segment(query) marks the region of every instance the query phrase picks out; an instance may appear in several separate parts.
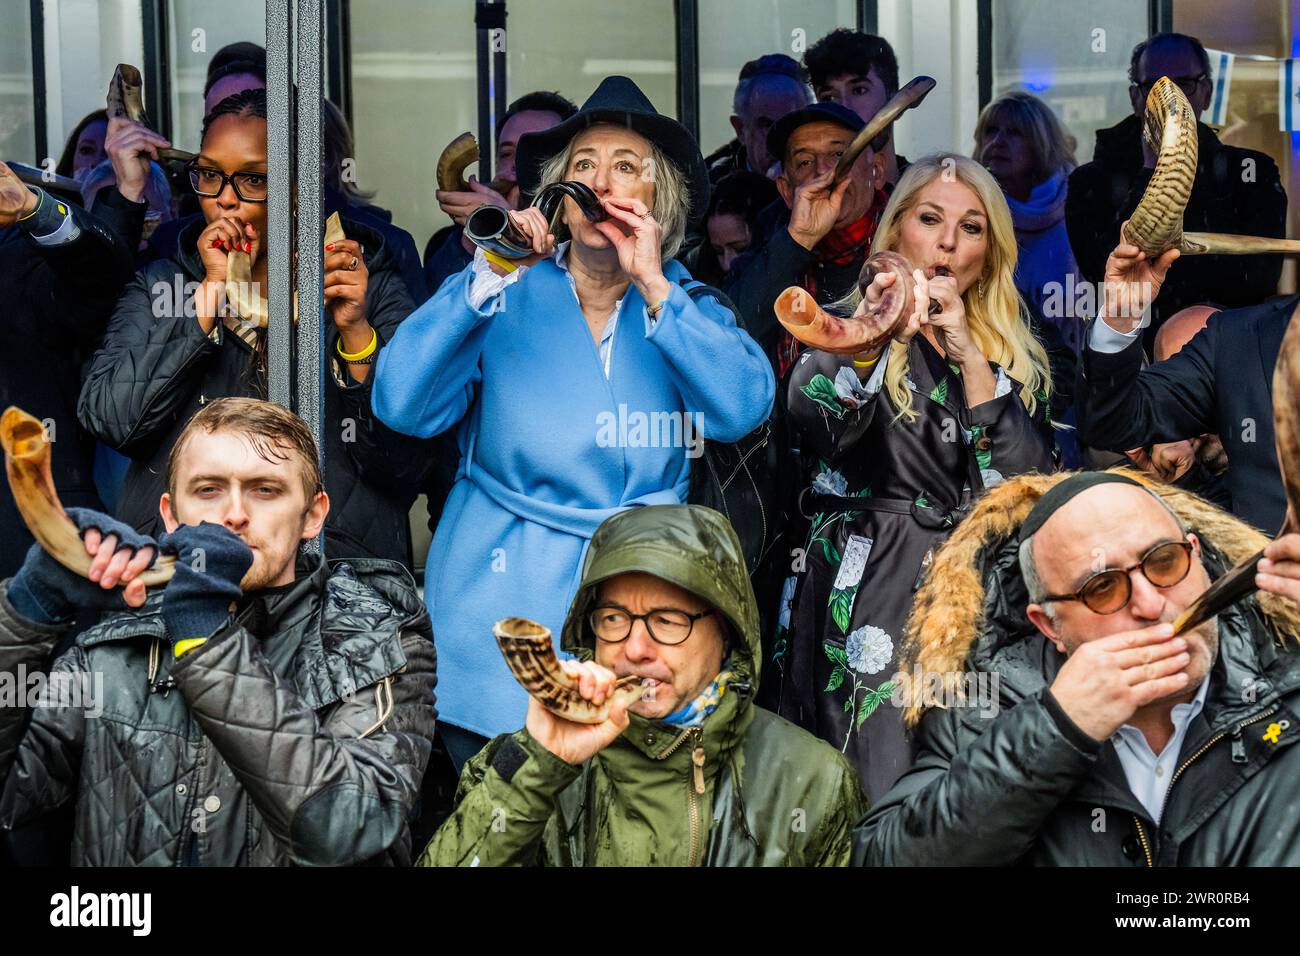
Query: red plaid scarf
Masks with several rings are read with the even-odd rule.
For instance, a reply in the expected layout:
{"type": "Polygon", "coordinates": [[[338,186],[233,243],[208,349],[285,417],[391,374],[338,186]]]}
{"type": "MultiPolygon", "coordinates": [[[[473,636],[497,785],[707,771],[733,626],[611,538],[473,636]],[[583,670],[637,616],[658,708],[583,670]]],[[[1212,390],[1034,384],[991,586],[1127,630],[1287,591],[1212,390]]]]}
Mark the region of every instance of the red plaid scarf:
{"type": "MultiPolygon", "coordinates": [[[[866,258],[888,196],[884,190],[877,190],[873,203],[862,217],[844,227],[830,231],[812,250],[817,259],[815,263],[805,274],[801,284],[816,300],[817,292],[817,267],[826,263],[843,266],[862,262],[866,258]]],[[[778,349],[778,379],[783,378],[803,349],[803,345],[782,328],[778,349]]]]}

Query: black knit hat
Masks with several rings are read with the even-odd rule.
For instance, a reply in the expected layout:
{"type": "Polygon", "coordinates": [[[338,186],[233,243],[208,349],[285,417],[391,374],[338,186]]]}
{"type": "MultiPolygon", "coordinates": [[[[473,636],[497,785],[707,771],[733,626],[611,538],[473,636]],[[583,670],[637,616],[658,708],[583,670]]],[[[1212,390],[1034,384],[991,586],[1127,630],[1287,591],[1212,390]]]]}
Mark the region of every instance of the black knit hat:
{"type": "Polygon", "coordinates": [[[681,123],[658,112],[650,101],[630,78],[616,75],[605,78],[576,114],[552,128],[520,137],[516,154],[517,182],[522,193],[535,194],[540,184],[542,167],[546,161],[562,151],[578,133],[597,123],[610,123],[623,126],[643,136],[661,150],[686,178],[688,191],[688,223],[699,223],[708,207],[710,186],[707,167],[696,141],[681,123]]]}
{"type": "Polygon", "coordinates": [[[1086,471],[1072,475],[1056,484],[1039,498],[1020,527],[1019,540],[1023,542],[1038,531],[1055,512],[1079,494],[1097,485],[1109,483],[1122,483],[1150,492],[1138,482],[1121,474],[1105,471],[1086,471]]]}

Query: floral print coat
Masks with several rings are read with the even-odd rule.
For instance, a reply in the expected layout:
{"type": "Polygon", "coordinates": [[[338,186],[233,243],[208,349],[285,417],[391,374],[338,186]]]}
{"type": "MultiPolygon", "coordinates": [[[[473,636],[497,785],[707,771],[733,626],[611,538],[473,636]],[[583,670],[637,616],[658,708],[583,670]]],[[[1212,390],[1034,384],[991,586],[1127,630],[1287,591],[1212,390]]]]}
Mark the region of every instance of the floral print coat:
{"type": "Polygon", "coordinates": [[[773,656],[781,671],[779,712],[839,748],[854,763],[873,803],[910,767],[914,752],[893,699],[901,638],[914,595],[935,550],[968,508],[973,495],[1009,476],[1031,470],[1051,470],[1057,463],[1047,395],[1040,394],[1032,417],[1020,397],[1023,387],[995,365],[996,398],[968,409],[960,375],[921,334],[909,346],[908,388],[912,391],[914,422],[902,419],[883,385],[887,355],[866,383],[860,381],[848,357],[807,350],[793,369],[788,386],[789,411],[806,459],[816,461],[815,478],[800,496],[800,509],[811,524],[803,550],[795,552],[794,576],[788,580],[773,656]]]}

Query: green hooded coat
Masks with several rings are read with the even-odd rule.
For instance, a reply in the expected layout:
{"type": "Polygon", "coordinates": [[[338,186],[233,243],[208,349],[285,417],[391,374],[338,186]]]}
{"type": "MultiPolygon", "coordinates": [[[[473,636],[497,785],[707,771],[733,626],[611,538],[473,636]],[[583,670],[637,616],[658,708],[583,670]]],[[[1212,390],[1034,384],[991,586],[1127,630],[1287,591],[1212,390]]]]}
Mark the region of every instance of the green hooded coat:
{"type": "Polygon", "coordinates": [[[454,813],[439,829],[419,860],[419,865],[667,865],[672,866],[845,865],[850,853],[849,832],[867,806],[856,772],[834,748],[752,702],[759,675],[760,642],[756,605],[735,531],[721,514],[703,507],[666,505],[631,509],[609,519],[596,531],[585,559],[581,584],[562,631],[562,648],[586,660],[593,658],[595,639],[585,621],[601,582],[631,571],[653,574],[707,600],[725,615],[735,636],[729,662],[734,675],[715,711],[699,727],[680,728],[632,715],[628,729],[612,744],[581,766],[569,765],[545,749],[525,730],[495,738],[463,768],[454,813]],[[703,793],[698,793],[694,772],[697,751],[702,751],[703,793]]]}

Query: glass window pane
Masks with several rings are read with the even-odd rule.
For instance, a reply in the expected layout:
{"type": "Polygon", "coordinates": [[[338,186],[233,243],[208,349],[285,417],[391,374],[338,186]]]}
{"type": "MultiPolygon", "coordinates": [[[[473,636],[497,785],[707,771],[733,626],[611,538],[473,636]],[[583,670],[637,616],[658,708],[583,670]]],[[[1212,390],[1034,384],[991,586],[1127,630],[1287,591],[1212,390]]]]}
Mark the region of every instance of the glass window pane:
{"type": "Polygon", "coordinates": [[[733,113],[733,96],[741,67],[750,60],[769,53],[784,53],[801,62],[805,49],[837,27],[855,28],[856,13],[854,0],[838,0],[814,4],[801,0],[699,0],[700,104],[700,136],[702,149],[706,155],[732,139],[735,135],[728,119],[733,113]]]}
{"type": "MultiPolygon", "coordinates": [[[[1092,159],[1096,130],[1112,126],[1131,113],[1127,74],[1131,51],[1148,33],[1148,5],[1124,0],[1094,0],[1085,4],[1043,3],[1039,0],[995,0],[993,7],[993,96],[1015,89],[1030,90],[1050,105],[1077,140],[1076,157],[1081,164],[1092,159]]],[[[973,126],[964,132],[968,139],[957,147],[962,153],[971,151],[973,126]]]]}
{"type": "Polygon", "coordinates": [[[392,210],[395,223],[412,234],[420,250],[431,234],[451,222],[436,206],[434,168],[441,150],[459,134],[470,130],[477,135],[476,62],[473,4],[462,0],[353,0],[351,7],[352,83],[357,186],[377,192],[373,203],[392,210]]]}
{"type": "Polygon", "coordinates": [[[35,156],[35,110],[31,53],[31,27],[28,9],[25,4],[22,9],[13,13],[0,35],[0,158],[36,165],[42,157],[35,156]]]}
{"type": "Polygon", "coordinates": [[[108,85],[117,64],[123,62],[142,66],[143,46],[139,0],[46,0],[44,10],[49,149],[56,160],[62,154],[66,138],[87,114],[104,108],[108,85]]]}
{"type": "Polygon", "coordinates": [[[507,58],[508,100],[535,90],[556,90],[580,106],[604,77],[617,73],[632,78],[661,113],[676,117],[676,66],[674,10],[672,0],[641,0],[637,3],[593,4],[588,0],[510,2],[507,21],[507,58]]]}
{"type": "Polygon", "coordinates": [[[250,41],[265,46],[265,0],[223,0],[219,5],[206,0],[174,0],[169,5],[168,17],[171,66],[172,141],[178,147],[194,152],[198,150],[204,112],[203,103],[208,64],[215,53],[228,44],[240,41],[250,41]]]}

